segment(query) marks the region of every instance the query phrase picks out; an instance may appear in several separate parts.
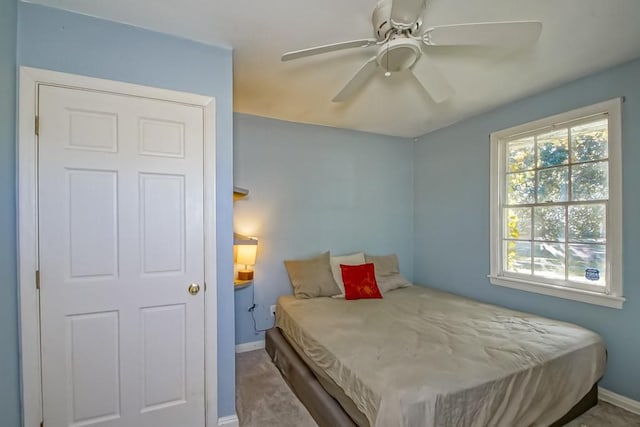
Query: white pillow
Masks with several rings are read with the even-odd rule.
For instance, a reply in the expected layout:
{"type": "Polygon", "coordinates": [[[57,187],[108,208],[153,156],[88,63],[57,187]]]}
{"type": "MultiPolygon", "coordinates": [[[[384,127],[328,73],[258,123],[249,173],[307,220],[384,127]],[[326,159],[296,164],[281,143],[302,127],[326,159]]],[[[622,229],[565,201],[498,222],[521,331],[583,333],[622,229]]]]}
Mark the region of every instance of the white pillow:
{"type": "Polygon", "coordinates": [[[360,265],[365,264],[365,257],[363,252],[362,252],[341,256],[330,256],[330,264],[333,277],[340,290],[341,294],[339,295],[335,295],[334,298],[344,298],[345,288],[340,267],[340,265],[360,265]]]}

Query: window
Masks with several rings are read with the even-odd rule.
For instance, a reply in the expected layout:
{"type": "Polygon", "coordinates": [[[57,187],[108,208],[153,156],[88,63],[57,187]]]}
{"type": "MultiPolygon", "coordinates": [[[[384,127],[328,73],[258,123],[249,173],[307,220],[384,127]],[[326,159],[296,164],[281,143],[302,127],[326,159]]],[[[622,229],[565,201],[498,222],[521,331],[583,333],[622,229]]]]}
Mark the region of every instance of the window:
{"type": "Polygon", "coordinates": [[[622,309],[623,300],[622,293],[621,116],[621,99],[615,99],[490,134],[491,136],[491,283],[498,285],[622,309]]]}

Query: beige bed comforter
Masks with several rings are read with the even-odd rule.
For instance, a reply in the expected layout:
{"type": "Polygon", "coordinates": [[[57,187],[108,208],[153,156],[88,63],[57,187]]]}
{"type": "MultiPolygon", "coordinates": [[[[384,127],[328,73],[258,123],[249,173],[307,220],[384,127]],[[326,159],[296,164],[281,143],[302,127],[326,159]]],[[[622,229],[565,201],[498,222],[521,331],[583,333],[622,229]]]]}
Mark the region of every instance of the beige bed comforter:
{"type": "Polygon", "coordinates": [[[341,387],[368,419],[371,426],[546,426],[558,419],[583,397],[603,374],[605,366],[605,347],[599,335],[578,326],[482,303],[423,287],[413,286],[386,293],[383,300],[362,300],[350,301],[330,298],[296,299],[292,296],[279,297],[276,314],[277,326],[341,387]]]}

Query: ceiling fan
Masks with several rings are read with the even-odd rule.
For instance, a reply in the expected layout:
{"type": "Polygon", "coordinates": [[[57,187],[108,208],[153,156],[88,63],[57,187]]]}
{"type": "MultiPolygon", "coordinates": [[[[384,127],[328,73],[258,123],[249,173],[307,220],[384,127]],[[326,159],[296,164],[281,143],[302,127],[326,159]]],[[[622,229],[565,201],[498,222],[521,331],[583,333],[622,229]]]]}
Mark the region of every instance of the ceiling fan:
{"type": "Polygon", "coordinates": [[[453,96],[454,90],[442,74],[424,52],[431,46],[472,46],[495,45],[520,46],[535,42],[539,37],[543,23],[536,21],[493,22],[438,26],[422,29],[422,17],[426,0],[380,0],[374,10],[372,20],[375,38],[361,39],[324,45],[285,53],[281,58],[282,62],[344,49],[377,47],[377,53],[366,62],[334,98],[332,102],[343,102],[363,87],[368,80],[381,69],[388,78],[392,73],[407,70],[411,70],[421,86],[436,103],[443,102],[453,96]]]}

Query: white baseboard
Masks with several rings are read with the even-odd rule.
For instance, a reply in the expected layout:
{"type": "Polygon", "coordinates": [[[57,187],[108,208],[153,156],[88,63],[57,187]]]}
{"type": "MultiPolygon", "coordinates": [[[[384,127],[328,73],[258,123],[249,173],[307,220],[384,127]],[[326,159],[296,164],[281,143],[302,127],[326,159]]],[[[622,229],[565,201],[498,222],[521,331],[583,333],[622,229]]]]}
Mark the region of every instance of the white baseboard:
{"type": "Polygon", "coordinates": [[[236,345],[235,348],[235,352],[237,353],[241,353],[256,350],[265,348],[265,342],[264,340],[260,340],[258,341],[250,342],[236,345]]]}
{"type": "Polygon", "coordinates": [[[239,421],[237,415],[234,414],[234,415],[222,417],[218,419],[218,426],[223,427],[221,426],[228,427],[239,427],[239,421]]]}
{"type": "Polygon", "coordinates": [[[606,402],[619,407],[633,413],[640,415],[640,401],[637,401],[618,394],[606,389],[599,387],[598,390],[599,399],[606,402]]]}

